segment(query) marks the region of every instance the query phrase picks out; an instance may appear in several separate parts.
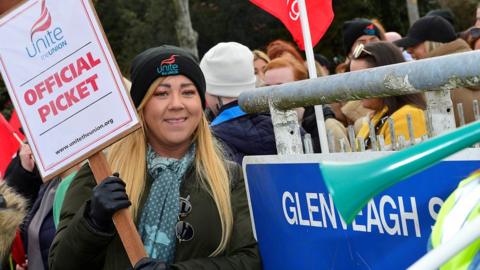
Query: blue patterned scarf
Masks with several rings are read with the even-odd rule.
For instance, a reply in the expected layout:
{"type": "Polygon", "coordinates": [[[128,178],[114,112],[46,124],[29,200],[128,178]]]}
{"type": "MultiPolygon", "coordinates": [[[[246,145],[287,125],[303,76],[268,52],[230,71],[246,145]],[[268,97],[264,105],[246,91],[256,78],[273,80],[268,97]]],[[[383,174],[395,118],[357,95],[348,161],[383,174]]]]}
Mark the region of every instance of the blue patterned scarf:
{"type": "Polygon", "coordinates": [[[195,155],[195,145],[192,145],[189,150],[182,159],[167,158],[159,156],[149,144],[147,154],[147,168],[149,175],[154,179],[144,207],[142,213],[138,229],[149,257],[162,260],[167,263],[172,263],[174,259],[175,246],[176,242],[175,226],[179,215],[180,186],[186,172],[193,160],[195,155]]]}

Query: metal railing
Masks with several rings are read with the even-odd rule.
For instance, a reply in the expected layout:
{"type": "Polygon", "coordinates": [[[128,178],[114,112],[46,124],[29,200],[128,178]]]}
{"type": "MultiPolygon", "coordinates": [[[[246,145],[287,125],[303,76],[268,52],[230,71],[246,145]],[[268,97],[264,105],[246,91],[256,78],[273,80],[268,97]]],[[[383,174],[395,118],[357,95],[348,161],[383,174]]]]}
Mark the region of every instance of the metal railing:
{"type": "MultiPolygon", "coordinates": [[[[293,109],[295,108],[320,104],[328,104],[336,102],[425,92],[427,103],[427,119],[430,135],[434,136],[456,127],[453,112],[453,106],[450,96],[449,90],[461,87],[467,87],[480,86],[480,51],[467,52],[386,66],[306,80],[259,88],[242,93],[239,98],[239,103],[242,109],[249,113],[270,111],[274,128],[278,154],[304,153],[300,136],[298,120],[293,109]]],[[[478,102],[473,101],[474,111],[478,114],[478,102]]],[[[463,106],[470,106],[470,104],[463,104],[463,106]]]]}

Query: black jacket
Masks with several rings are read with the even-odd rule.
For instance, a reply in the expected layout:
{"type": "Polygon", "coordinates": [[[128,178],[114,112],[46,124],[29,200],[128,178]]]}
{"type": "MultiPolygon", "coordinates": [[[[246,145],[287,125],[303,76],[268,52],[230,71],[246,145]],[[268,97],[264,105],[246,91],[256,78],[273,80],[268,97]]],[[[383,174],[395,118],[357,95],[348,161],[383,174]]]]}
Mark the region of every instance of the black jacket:
{"type": "Polygon", "coordinates": [[[17,155],[10,163],[6,171],[5,176],[5,180],[8,186],[12,187],[15,191],[26,199],[27,199],[28,207],[29,209],[37,198],[40,187],[43,183],[40,175],[36,167],[32,173],[24,169],[21,164],[19,155],[17,155]]]}
{"type": "MultiPolygon", "coordinates": [[[[272,155],[277,154],[275,139],[271,117],[269,114],[248,114],[230,120],[214,126],[212,128],[213,134],[226,146],[227,158],[241,165],[244,155],[272,155]]],[[[219,113],[238,105],[237,101],[222,106],[219,113]]]]}
{"type": "MultiPolygon", "coordinates": [[[[320,153],[321,151],[319,136],[315,113],[314,106],[307,106],[309,107],[305,107],[305,110],[303,120],[301,125],[305,131],[305,132],[310,134],[312,138],[313,149],[315,153],[320,153]]],[[[323,106],[322,109],[323,107],[324,120],[326,120],[330,118],[335,118],[334,112],[333,112],[331,108],[327,106],[323,106]]]]}
{"type": "MultiPolygon", "coordinates": [[[[195,231],[194,237],[191,241],[177,242],[175,254],[175,262],[170,269],[181,270],[261,270],[261,263],[256,241],[253,236],[245,187],[241,168],[232,162],[228,163],[231,185],[231,201],[234,221],[231,239],[224,253],[216,257],[208,257],[217,247],[221,237],[221,223],[215,203],[209,193],[201,185],[193,166],[188,170],[180,189],[180,196],[185,197],[189,195],[193,210],[183,219],[191,224],[195,231]]],[[[89,167],[85,165],[78,173],[68,189],[62,208],[57,234],[51,247],[49,256],[50,269],[89,270],[108,270],[127,269],[130,263],[117,233],[105,233],[97,231],[89,225],[85,218],[85,214],[95,183],[94,177],[89,167]]],[[[147,176],[145,189],[140,204],[142,210],[153,180],[147,176]]]]}

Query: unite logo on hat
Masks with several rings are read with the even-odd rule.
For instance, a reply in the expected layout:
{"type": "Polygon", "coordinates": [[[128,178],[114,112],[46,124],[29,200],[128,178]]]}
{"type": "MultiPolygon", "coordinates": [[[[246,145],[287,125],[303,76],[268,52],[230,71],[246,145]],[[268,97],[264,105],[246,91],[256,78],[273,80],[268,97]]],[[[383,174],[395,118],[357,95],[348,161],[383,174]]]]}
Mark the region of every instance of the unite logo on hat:
{"type": "Polygon", "coordinates": [[[177,63],[176,65],[176,57],[179,55],[171,55],[169,58],[162,60],[159,67],[157,67],[157,71],[160,75],[165,76],[171,75],[175,75],[179,74],[179,67],[177,63]]]}
{"type": "Polygon", "coordinates": [[[67,42],[64,38],[63,31],[60,27],[56,27],[52,30],[50,30],[52,23],[52,18],[48,9],[46,5],[46,0],[42,0],[41,4],[41,8],[40,17],[34,23],[31,29],[30,34],[30,38],[31,44],[26,47],[27,55],[31,58],[38,56],[43,60],[49,57],[57,52],[67,46],[67,42]],[[44,35],[38,35],[43,32],[44,32],[44,35]],[[36,34],[37,38],[33,39],[36,34]]]}
{"type": "Polygon", "coordinates": [[[366,27],[365,28],[363,31],[366,35],[376,35],[376,31],[374,26],[375,25],[371,24],[366,27]]]}

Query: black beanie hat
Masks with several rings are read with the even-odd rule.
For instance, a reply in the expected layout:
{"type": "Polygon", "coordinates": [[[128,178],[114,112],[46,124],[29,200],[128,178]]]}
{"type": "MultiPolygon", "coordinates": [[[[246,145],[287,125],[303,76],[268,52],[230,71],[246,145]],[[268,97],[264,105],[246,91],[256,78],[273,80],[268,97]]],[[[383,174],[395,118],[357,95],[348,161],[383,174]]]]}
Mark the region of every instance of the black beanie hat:
{"type": "Polygon", "coordinates": [[[370,20],[361,18],[358,18],[353,20],[344,22],[343,27],[343,34],[344,48],[347,55],[351,50],[353,45],[358,38],[363,35],[367,35],[376,36],[380,39],[382,39],[380,31],[376,25],[370,20]]]}
{"type": "Polygon", "coordinates": [[[197,60],[192,54],[181,48],[167,45],[157,47],[148,49],[136,56],[133,60],[130,73],[132,84],[130,94],[135,106],[138,108],[150,86],[157,78],[162,77],[178,75],[183,75],[189,78],[195,84],[201,99],[203,108],[205,109],[205,95],[206,85],[204,76],[198,64],[197,60]]]}
{"type": "Polygon", "coordinates": [[[425,16],[439,16],[443,18],[452,24],[453,27],[455,24],[455,16],[451,10],[449,9],[436,9],[428,12],[425,16]]]}

